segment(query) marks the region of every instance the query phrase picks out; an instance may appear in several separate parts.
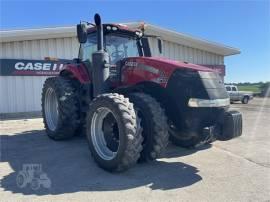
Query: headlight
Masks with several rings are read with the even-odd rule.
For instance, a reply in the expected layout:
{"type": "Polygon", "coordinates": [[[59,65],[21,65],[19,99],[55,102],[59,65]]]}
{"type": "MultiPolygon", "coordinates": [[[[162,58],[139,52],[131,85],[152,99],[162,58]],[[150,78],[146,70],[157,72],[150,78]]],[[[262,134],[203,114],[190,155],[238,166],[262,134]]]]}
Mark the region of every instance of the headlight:
{"type": "Polygon", "coordinates": [[[188,104],[189,107],[222,107],[229,106],[230,103],[230,99],[229,98],[221,99],[216,99],[212,100],[204,99],[190,98],[188,104]]]}

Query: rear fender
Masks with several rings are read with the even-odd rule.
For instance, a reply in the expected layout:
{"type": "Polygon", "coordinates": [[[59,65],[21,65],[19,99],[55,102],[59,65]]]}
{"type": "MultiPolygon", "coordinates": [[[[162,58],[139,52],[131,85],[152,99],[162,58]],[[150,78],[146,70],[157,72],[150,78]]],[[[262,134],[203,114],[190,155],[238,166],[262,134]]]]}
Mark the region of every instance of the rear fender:
{"type": "Polygon", "coordinates": [[[73,78],[74,78],[81,82],[80,83],[84,84],[91,83],[90,76],[86,68],[83,64],[79,63],[81,64],[69,64],[65,65],[63,69],[60,71],[60,75],[62,76],[67,75],[67,74],[73,78]]]}

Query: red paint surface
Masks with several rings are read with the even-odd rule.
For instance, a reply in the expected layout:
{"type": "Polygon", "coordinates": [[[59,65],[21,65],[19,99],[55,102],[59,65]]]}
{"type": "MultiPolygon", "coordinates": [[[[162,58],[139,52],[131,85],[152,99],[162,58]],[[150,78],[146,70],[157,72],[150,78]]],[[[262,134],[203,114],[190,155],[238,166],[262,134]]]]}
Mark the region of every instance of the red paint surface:
{"type": "MultiPolygon", "coordinates": [[[[119,84],[114,83],[113,85],[114,87],[119,86],[125,86],[134,85],[139,83],[148,81],[157,83],[163,87],[166,87],[167,83],[173,72],[177,69],[187,69],[195,71],[199,71],[216,72],[216,70],[203,66],[190,63],[186,63],[181,61],[176,61],[158,57],[132,57],[124,59],[124,65],[122,69],[121,83],[119,84]]],[[[90,83],[90,77],[88,74],[86,67],[82,64],[68,64],[64,66],[63,71],[68,71],[83,84],[90,83]]]]}
{"type": "Polygon", "coordinates": [[[90,76],[89,78],[88,73],[85,66],[81,63],[82,64],[69,64],[65,65],[63,69],[61,70],[60,75],[63,71],[67,71],[69,72],[76,78],[81,82],[79,83],[87,84],[85,83],[90,83],[90,76]]]}
{"type": "Polygon", "coordinates": [[[124,67],[121,69],[123,70],[122,75],[122,85],[133,85],[141,82],[148,81],[156,82],[157,83],[164,87],[166,87],[168,80],[173,72],[177,69],[188,69],[196,71],[200,71],[215,72],[215,71],[209,68],[202,66],[190,63],[180,62],[182,61],[176,61],[158,57],[132,57],[126,59],[124,67]],[[157,73],[154,73],[147,70],[147,68],[142,68],[142,66],[146,66],[145,65],[157,70],[157,73]],[[138,65],[136,66],[132,66],[130,62],[136,63],[138,65]]]}

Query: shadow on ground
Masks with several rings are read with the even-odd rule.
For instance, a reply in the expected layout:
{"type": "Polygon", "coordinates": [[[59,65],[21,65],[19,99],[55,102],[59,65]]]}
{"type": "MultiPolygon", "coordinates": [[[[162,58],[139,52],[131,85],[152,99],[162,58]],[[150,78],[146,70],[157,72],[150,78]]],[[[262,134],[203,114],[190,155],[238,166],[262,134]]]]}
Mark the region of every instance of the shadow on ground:
{"type": "MultiPolygon", "coordinates": [[[[77,137],[67,141],[52,141],[45,135],[43,130],[35,130],[9,136],[10,135],[1,135],[2,154],[2,162],[8,162],[14,172],[2,177],[1,184],[5,191],[10,191],[14,193],[21,193],[27,195],[46,195],[50,194],[54,195],[66,193],[72,193],[82,191],[114,191],[130,189],[142,186],[146,186],[153,190],[167,190],[185,187],[193,184],[203,179],[198,174],[197,168],[187,164],[179,162],[166,162],[161,160],[143,164],[139,164],[133,168],[123,173],[109,173],[99,168],[94,162],[89,152],[85,137],[77,137]],[[29,184],[23,188],[19,188],[16,183],[16,177],[21,170],[24,164],[41,164],[43,170],[47,175],[51,182],[50,188],[45,188],[42,186],[37,190],[33,190],[29,184]]],[[[170,147],[167,153],[165,154],[165,158],[184,156],[198,151],[198,149],[189,150],[181,149],[174,147],[170,147]]]]}

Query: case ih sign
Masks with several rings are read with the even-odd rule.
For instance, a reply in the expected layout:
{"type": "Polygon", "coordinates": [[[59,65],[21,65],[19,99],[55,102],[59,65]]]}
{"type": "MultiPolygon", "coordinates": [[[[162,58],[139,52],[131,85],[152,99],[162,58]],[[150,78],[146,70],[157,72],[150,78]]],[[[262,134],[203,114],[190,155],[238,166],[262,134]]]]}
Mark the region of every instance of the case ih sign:
{"type": "Polygon", "coordinates": [[[45,60],[34,60],[6,59],[0,59],[0,75],[3,76],[50,76],[57,75],[66,63],[71,62],[71,60],[63,60],[63,59],[55,61],[45,60]]]}

